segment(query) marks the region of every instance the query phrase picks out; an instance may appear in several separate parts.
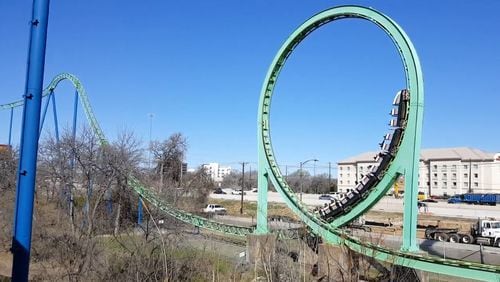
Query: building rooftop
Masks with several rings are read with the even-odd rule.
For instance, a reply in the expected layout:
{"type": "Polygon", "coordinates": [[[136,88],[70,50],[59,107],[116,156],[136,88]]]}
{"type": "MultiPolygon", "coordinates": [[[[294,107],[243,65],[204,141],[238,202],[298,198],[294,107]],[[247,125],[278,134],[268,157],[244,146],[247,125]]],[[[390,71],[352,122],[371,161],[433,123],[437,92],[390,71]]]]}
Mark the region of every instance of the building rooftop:
{"type": "MultiPolygon", "coordinates": [[[[450,160],[485,161],[493,161],[495,154],[486,152],[480,150],[475,148],[463,147],[455,147],[453,148],[445,148],[423,149],[421,150],[420,159],[421,161],[438,160],[450,160]]],[[[374,151],[372,152],[368,152],[339,161],[338,164],[353,164],[361,162],[373,162],[375,156],[379,153],[374,151]]]]}

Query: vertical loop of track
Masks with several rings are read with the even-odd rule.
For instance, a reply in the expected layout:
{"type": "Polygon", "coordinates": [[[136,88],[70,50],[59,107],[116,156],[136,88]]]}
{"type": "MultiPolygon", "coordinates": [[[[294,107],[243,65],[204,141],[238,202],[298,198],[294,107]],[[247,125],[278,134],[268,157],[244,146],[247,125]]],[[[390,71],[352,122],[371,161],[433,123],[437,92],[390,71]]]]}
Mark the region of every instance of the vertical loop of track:
{"type": "Polygon", "coordinates": [[[364,213],[383,197],[398,176],[404,173],[411,176],[411,183],[416,183],[415,178],[418,174],[418,163],[420,151],[424,96],[423,91],[423,79],[419,60],[411,41],[401,28],[390,18],[372,9],[358,6],[339,6],[322,12],[312,17],[296,29],[280,48],[269,69],[262,88],[259,102],[258,123],[259,175],[263,187],[259,186],[259,190],[265,190],[267,183],[263,178],[268,178],[287,204],[315,234],[321,235],[327,242],[338,244],[342,243],[353,250],[375,258],[381,260],[417,269],[451,275],[483,280],[495,280],[500,281],[500,267],[452,260],[448,260],[406,252],[392,250],[365,242],[349,236],[337,228],[347,224],[364,213]],[[323,25],[339,19],[356,18],[370,21],[382,29],[391,39],[398,50],[402,61],[406,79],[406,87],[411,98],[409,108],[408,121],[403,139],[397,153],[383,177],[367,197],[356,204],[351,210],[339,217],[329,224],[309,211],[297,198],[280,171],[271,142],[270,116],[272,95],[280,72],[296,46],[312,32],[323,25]]]}
{"type": "Polygon", "coordinates": [[[372,9],[356,6],[340,6],[320,13],[312,17],[298,28],[294,32],[281,47],[273,61],[266,77],[261,94],[259,106],[258,125],[259,149],[266,158],[267,167],[271,172],[271,181],[278,186],[282,195],[292,200],[294,205],[302,207],[302,204],[298,202],[292,190],[286,182],[278,166],[271,141],[270,114],[272,97],[278,76],[295,47],[311,33],[323,25],[333,21],[348,18],[358,18],[372,22],[381,28],[391,39],[398,50],[402,61],[406,79],[406,87],[410,93],[411,99],[408,124],[406,132],[401,144],[399,152],[395,157],[384,176],[366,199],[360,202],[349,212],[335,219],[330,225],[337,227],[343,226],[361,215],[374,205],[386,192],[398,176],[403,170],[412,164],[406,159],[415,152],[419,155],[420,145],[420,134],[423,111],[423,80],[419,61],[415,50],[408,37],[396,23],[386,16],[372,9]]]}

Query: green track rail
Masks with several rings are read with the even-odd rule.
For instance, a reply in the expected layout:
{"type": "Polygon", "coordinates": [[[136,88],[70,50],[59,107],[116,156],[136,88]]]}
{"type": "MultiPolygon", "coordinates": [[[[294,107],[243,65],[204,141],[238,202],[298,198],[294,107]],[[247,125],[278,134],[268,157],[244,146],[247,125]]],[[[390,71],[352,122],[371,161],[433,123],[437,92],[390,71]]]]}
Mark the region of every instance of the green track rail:
{"type": "MultiPolygon", "coordinates": [[[[253,228],[221,223],[180,210],[168,204],[153,190],[144,186],[140,181],[133,177],[128,177],[128,186],[145,200],[165,213],[181,221],[198,227],[227,234],[241,236],[245,236],[253,232],[253,228]]],[[[59,83],[64,80],[70,81],[78,92],[79,99],[82,104],[87,119],[93,131],[99,139],[101,145],[107,145],[108,141],[105,136],[93,112],[92,108],[85,90],[79,79],[74,75],[67,73],[63,73],[56,76],[43,91],[43,97],[47,96],[54,91],[59,83]]],[[[0,105],[0,110],[15,108],[23,105],[24,101],[20,100],[11,103],[0,105]]]]}
{"type": "Polygon", "coordinates": [[[414,48],[408,37],[398,25],[388,17],[372,9],[358,6],[339,6],[322,12],[310,18],[294,31],[281,47],[269,68],[261,93],[259,104],[258,125],[259,173],[259,197],[256,233],[262,234],[267,233],[267,188],[269,180],[289,206],[314,233],[324,238],[327,242],[335,244],[344,244],[354,251],[388,262],[416,269],[448,275],[487,281],[500,281],[500,266],[488,265],[440,258],[415,252],[418,247],[416,243],[417,189],[418,171],[423,113],[423,81],[420,64],[414,48]],[[409,110],[408,123],[398,152],[383,177],[366,198],[360,201],[348,212],[338,217],[333,222],[328,223],[320,218],[299,201],[280,171],[271,142],[270,113],[272,96],[279,74],[295,47],[312,32],[323,25],[344,18],[357,18],[369,21],[380,27],[390,38],[400,53],[406,77],[406,85],[411,97],[409,110]],[[403,246],[401,251],[394,250],[362,241],[343,232],[339,227],[344,226],[367,211],[382,198],[398,176],[404,174],[407,187],[411,189],[405,195],[405,202],[403,246]]]}

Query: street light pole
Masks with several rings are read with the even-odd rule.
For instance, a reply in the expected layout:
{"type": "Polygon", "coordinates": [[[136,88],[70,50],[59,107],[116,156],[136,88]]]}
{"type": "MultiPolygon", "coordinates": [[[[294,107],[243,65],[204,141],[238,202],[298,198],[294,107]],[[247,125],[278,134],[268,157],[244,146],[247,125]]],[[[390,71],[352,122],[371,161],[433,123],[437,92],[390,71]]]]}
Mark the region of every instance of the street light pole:
{"type": "Polygon", "coordinates": [[[299,163],[299,171],[300,189],[300,200],[302,203],[303,186],[303,180],[302,182],[303,174],[303,170],[302,172],[303,165],[311,161],[317,162],[319,160],[315,159],[310,159],[299,163]]]}
{"type": "Polygon", "coordinates": [[[149,113],[148,115],[149,119],[149,141],[148,158],[148,167],[150,171],[151,169],[151,164],[152,166],[151,159],[151,153],[152,147],[151,149],[152,141],[152,126],[154,114],[153,113],[149,113]]]}

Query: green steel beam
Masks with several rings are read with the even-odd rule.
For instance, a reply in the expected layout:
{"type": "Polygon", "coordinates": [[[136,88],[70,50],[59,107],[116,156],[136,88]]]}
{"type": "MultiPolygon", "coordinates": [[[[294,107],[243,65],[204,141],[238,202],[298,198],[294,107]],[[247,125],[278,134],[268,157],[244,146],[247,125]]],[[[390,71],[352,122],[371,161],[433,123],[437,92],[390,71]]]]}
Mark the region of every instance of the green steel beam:
{"type": "MultiPolygon", "coordinates": [[[[417,184],[424,101],[422,72],[416,52],[409,38],[399,26],[390,18],[372,9],[359,6],[339,6],[322,12],[312,17],[295,30],[282,46],[275,57],[268,71],[262,88],[259,102],[258,125],[259,188],[259,210],[265,210],[261,206],[267,203],[267,195],[262,190],[266,190],[268,178],[290,208],[309,226],[314,233],[320,235],[328,242],[336,244],[344,244],[353,250],[381,260],[426,271],[467,278],[491,281],[500,281],[500,267],[453,260],[445,260],[435,257],[414,253],[418,248],[416,241],[417,198],[418,192],[417,184]],[[400,53],[406,77],[406,87],[410,94],[410,103],[408,121],[403,139],[396,156],[382,179],[369,195],[348,212],[329,224],[310,212],[296,197],[293,191],[286,182],[278,166],[271,143],[270,126],[270,110],[273,91],[279,74],[295,47],[314,30],[327,23],[344,18],[357,18],[367,20],[379,26],[391,39],[400,53]],[[344,233],[339,227],[347,224],[371,208],[387,191],[401,173],[405,175],[407,191],[404,199],[405,207],[402,251],[397,251],[363,242],[344,233]]],[[[260,219],[259,223],[262,227],[267,219],[260,219]]]]}
{"type": "MultiPolygon", "coordinates": [[[[133,191],[158,208],[162,211],[179,220],[198,227],[207,229],[232,235],[245,236],[253,232],[253,228],[220,223],[192,214],[180,210],[168,204],[158,195],[153,190],[146,187],[142,184],[134,176],[128,176],[128,185],[133,191]]],[[[101,145],[105,146],[109,143],[104,134],[94,114],[85,90],[79,79],[74,75],[67,73],[63,73],[56,76],[43,91],[43,96],[49,95],[58,85],[62,80],[69,80],[77,90],[87,119],[93,131],[99,139],[101,145]]],[[[0,110],[13,108],[22,106],[24,102],[22,100],[11,103],[0,105],[0,110]]]]}
{"type": "MultiPolygon", "coordinates": [[[[258,191],[257,214],[257,224],[255,232],[257,234],[266,234],[269,232],[268,227],[267,215],[268,201],[267,202],[268,196],[268,186],[269,182],[268,173],[266,169],[258,169],[258,191]]],[[[260,162],[265,160],[265,155],[263,158],[259,158],[259,163],[259,167],[265,167],[265,163],[260,163],[260,162]]]]}

